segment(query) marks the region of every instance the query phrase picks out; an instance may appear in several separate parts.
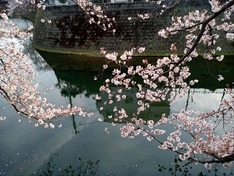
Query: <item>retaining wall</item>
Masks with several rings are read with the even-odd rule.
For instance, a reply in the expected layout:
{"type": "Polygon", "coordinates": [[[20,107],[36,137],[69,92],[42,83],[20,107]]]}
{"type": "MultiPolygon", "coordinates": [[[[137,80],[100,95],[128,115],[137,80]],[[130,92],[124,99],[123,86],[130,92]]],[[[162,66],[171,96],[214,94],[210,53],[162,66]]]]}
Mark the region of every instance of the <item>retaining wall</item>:
{"type": "MultiPolygon", "coordinates": [[[[99,25],[89,23],[89,18],[80,7],[75,5],[69,6],[48,6],[45,11],[38,11],[35,19],[34,36],[33,44],[37,48],[54,51],[65,52],[74,52],[94,54],[99,52],[100,48],[103,47],[110,51],[117,51],[119,52],[130,49],[133,47],[146,46],[146,55],[158,55],[168,53],[171,43],[176,43],[178,51],[183,53],[184,43],[184,34],[176,35],[167,39],[165,39],[158,37],[157,32],[164,27],[170,24],[171,16],[186,13],[192,9],[209,8],[209,4],[205,3],[182,3],[160,16],[156,14],[162,9],[156,4],[142,3],[138,3],[130,3],[104,4],[102,5],[106,15],[111,18],[115,17],[115,22],[113,23],[113,27],[105,31],[99,25]],[[146,13],[151,14],[153,18],[143,20],[137,17],[137,14],[144,14],[146,13]],[[51,23],[42,23],[41,19],[51,20],[51,23]],[[130,16],[132,20],[128,20],[130,16]]],[[[223,48],[223,52],[228,53],[233,52],[234,49],[232,41],[225,41],[225,34],[223,33],[220,38],[223,48]]],[[[207,48],[200,48],[205,50],[207,48]]]]}

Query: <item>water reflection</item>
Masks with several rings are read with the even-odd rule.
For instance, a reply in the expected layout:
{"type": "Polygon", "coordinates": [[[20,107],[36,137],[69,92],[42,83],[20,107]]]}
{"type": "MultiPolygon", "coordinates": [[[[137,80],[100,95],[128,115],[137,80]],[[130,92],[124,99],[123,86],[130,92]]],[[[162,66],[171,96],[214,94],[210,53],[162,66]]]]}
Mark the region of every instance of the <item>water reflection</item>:
{"type": "MultiPolygon", "coordinates": [[[[143,112],[137,116],[143,118],[144,120],[153,119],[156,121],[160,119],[162,113],[166,113],[168,115],[171,113],[178,112],[183,109],[188,109],[200,111],[207,112],[213,109],[217,109],[220,103],[225,96],[224,88],[228,83],[230,87],[232,82],[233,69],[231,69],[233,66],[226,65],[225,70],[221,69],[221,72],[225,75],[227,79],[223,83],[216,82],[216,87],[214,87],[214,84],[206,84],[207,82],[201,77],[198,75],[207,75],[200,70],[200,72],[194,74],[201,82],[195,87],[189,89],[186,95],[179,98],[172,104],[169,104],[167,101],[158,103],[151,107],[146,111],[143,112]],[[179,107],[182,102],[183,107],[179,107]],[[196,105],[203,105],[200,107],[196,105]],[[214,99],[214,101],[211,100],[214,99]]],[[[53,69],[58,81],[57,87],[59,87],[62,95],[69,98],[71,104],[72,104],[71,97],[75,97],[80,94],[82,94],[88,97],[94,97],[94,95],[99,93],[99,88],[104,80],[100,79],[97,83],[93,79],[97,73],[92,72],[70,71],[66,71],[58,69],[53,69]]],[[[96,105],[99,112],[103,117],[105,122],[111,123],[111,122],[115,121],[119,122],[119,119],[113,118],[115,114],[113,111],[114,107],[117,106],[119,110],[122,106],[126,110],[128,115],[129,113],[131,118],[136,111],[137,107],[137,100],[135,97],[136,92],[133,87],[132,91],[127,90],[123,90],[123,94],[127,96],[126,100],[119,102],[114,100],[113,104],[105,104],[105,100],[109,99],[102,93],[101,100],[96,100],[96,105]]],[[[118,89],[114,86],[112,91],[118,92],[118,89]]],[[[217,64],[213,66],[217,69],[220,70],[217,64]]],[[[123,123],[127,122],[124,119],[123,123]]],[[[171,167],[170,169],[167,171],[171,171],[171,167]]],[[[200,174],[203,175],[202,171],[200,174]]],[[[211,70],[208,71],[211,72],[211,70]]]]}
{"type": "MultiPolygon", "coordinates": [[[[79,95],[83,95],[87,97],[94,98],[96,94],[99,94],[99,88],[103,83],[105,79],[110,74],[106,73],[101,79],[94,81],[94,77],[100,73],[96,72],[80,71],[69,70],[53,69],[58,81],[56,85],[60,90],[61,95],[69,99],[70,104],[72,104],[72,97],[74,98],[79,95]]],[[[201,80],[198,84],[188,90],[187,95],[182,98],[187,100],[185,100],[183,108],[188,109],[191,105],[190,104],[194,103],[192,97],[201,95],[200,101],[207,101],[202,99],[202,95],[206,95],[207,98],[210,95],[214,96],[220,94],[222,98],[216,102],[218,105],[224,96],[224,89],[227,85],[232,86],[231,84],[233,80],[234,70],[233,65],[228,60],[221,68],[225,67],[227,69],[221,69],[225,77],[225,81],[219,82],[212,77],[211,81],[209,77],[207,80],[207,75],[204,67],[203,69],[199,63],[198,66],[201,69],[195,73],[192,77],[201,80]]],[[[108,98],[105,94],[101,94],[102,98],[101,100],[97,100],[96,103],[97,108],[104,118],[104,121],[108,122],[112,122],[114,118],[109,118],[114,116],[113,109],[116,105],[119,110],[122,106],[126,109],[128,114],[131,115],[135,113],[138,106],[137,103],[136,93],[136,89],[130,89],[132,90],[123,89],[123,94],[127,96],[125,100],[120,102],[116,100],[111,104],[106,103],[104,110],[99,110],[104,106],[105,102],[108,98]]],[[[162,113],[170,114],[171,109],[169,103],[166,101],[158,103],[152,103],[149,109],[143,112],[138,115],[139,118],[150,119],[156,120],[160,118],[162,113]]],[[[117,92],[117,88],[112,86],[113,92],[117,92]]],[[[215,65],[217,70],[218,65],[215,65]]],[[[210,107],[205,105],[204,105],[204,107],[210,107]]]]}
{"type": "MultiPolygon", "coordinates": [[[[54,67],[52,60],[56,60],[56,58],[50,58],[48,62],[48,58],[46,56],[45,60],[42,58],[40,58],[38,64],[40,68],[41,63],[46,61],[51,65],[56,76],[57,80],[56,87],[59,88],[60,92],[62,96],[68,99],[70,104],[73,105],[72,99],[79,95],[84,95],[85,97],[94,98],[96,94],[100,94],[99,88],[102,85],[106,78],[110,77],[110,72],[101,73],[86,70],[82,71],[76,69],[76,63],[68,62],[60,59],[61,62],[59,66],[54,67]],[[101,79],[94,80],[97,75],[101,79]]],[[[221,64],[217,61],[212,61],[208,62],[203,59],[199,58],[195,59],[189,66],[192,73],[191,77],[188,79],[198,79],[199,82],[189,89],[186,96],[186,100],[184,103],[184,109],[188,109],[191,105],[189,103],[194,104],[193,99],[191,99],[194,95],[198,96],[204,94],[213,94],[213,92],[217,93],[218,91],[223,93],[224,88],[228,86],[231,87],[233,83],[234,67],[232,56],[226,56],[225,60],[221,64]],[[217,75],[221,74],[225,79],[222,81],[217,81],[217,75]]],[[[108,98],[106,94],[101,94],[101,100],[96,100],[96,106],[100,113],[103,117],[105,122],[119,121],[119,119],[114,118],[115,114],[113,110],[116,105],[120,110],[122,106],[127,110],[127,114],[131,116],[135,113],[138,107],[137,102],[138,101],[135,95],[137,90],[133,88],[131,91],[124,89],[122,94],[127,96],[125,101],[118,102],[117,100],[110,104],[105,102],[108,98]]],[[[160,119],[162,113],[169,115],[171,111],[174,112],[167,101],[163,101],[165,102],[153,103],[151,104],[149,109],[140,113],[137,117],[145,120],[152,119],[156,121],[160,119]]],[[[75,118],[72,116],[74,129],[75,133],[77,133],[75,118]]],[[[116,87],[112,87],[114,93],[118,91],[116,87]]],[[[177,99],[177,103],[173,103],[178,105],[179,103],[177,99]]],[[[201,98],[200,101],[206,101],[201,98]]],[[[205,108],[210,106],[204,105],[205,108]]],[[[218,103],[222,100],[215,102],[218,103]]],[[[177,108],[177,112],[180,108],[177,108]]]]}
{"type": "MultiPolygon", "coordinates": [[[[112,120],[107,117],[109,113],[108,111],[98,111],[102,103],[93,99],[95,94],[99,92],[99,87],[103,82],[103,80],[93,81],[93,77],[98,73],[89,72],[69,71],[55,69],[52,71],[41,71],[37,79],[41,82],[43,86],[42,92],[48,87],[56,85],[58,89],[50,89],[46,94],[48,101],[52,100],[55,104],[62,105],[71,104],[76,105],[80,105],[91,111],[95,112],[94,119],[85,119],[77,115],[70,118],[57,120],[53,123],[63,123],[62,128],[49,129],[35,128],[32,123],[30,124],[27,119],[22,119],[20,124],[14,118],[21,118],[10,109],[4,110],[9,118],[3,123],[1,123],[0,150],[0,175],[11,175],[24,176],[33,173],[40,175],[43,171],[47,172],[48,164],[56,152],[59,156],[54,157],[53,162],[56,166],[53,168],[62,170],[69,169],[69,165],[74,166],[75,162],[79,168],[79,163],[76,158],[81,158],[83,162],[87,163],[89,161],[94,163],[100,161],[98,165],[97,174],[102,175],[122,176],[133,175],[139,176],[144,175],[148,176],[155,175],[171,175],[176,172],[172,169],[178,168],[178,176],[181,167],[183,174],[186,167],[186,162],[178,163],[180,167],[174,161],[178,156],[174,153],[170,151],[163,151],[157,148],[157,143],[148,141],[144,138],[139,137],[133,140],[123,139],[120,135],[119,129],[123,124],[110,125],[112,120]],[[99,117],[104,118],[104,122],[97,122],[99,117]],[[109,129],[110,133],[108,134],[104,131],[105,127],[109,129]],[[37,173],[38,169],[42,172],[37,173]]],[[[192,88],[189,94],[194,96],[193,101],[186,96],[180,98],[175,103],[170,105],[166,104],[162,105],[162,111],[177,112],[187,104],[187,108],[195,108],[202,110],[208,110],[206,108],[213,108],[217,105],[213,103],[208,107],[206,103],[215,102],[219,102],[222,97],[222,92],[223,88],[219,87],[216,91],[205,89],[192,88]]],[[[198,175],[200,171],[205,175],[223,175],[223,173],[231,174],[231,168],[226,170],[222,168],[218,168],[218,172],[215,167],[209,172],[200,165],[188,165],[186,175],[198,175]]],[[[121,105],[128,105],[130,113],[135,110],[130,106],[135,99],[131,99],[121,105]]],[[[150,111],[159,111],[159,107],[157,106],[150,111]]],[[[166,131],[171,129],[165,126],[166,131]]]]}
{"type": "Polygon", "coordinates": [[[39,169],[38,171],[31,174],[33,176],[33,175],[48,176],[56,175],[59,176],[59,175],[63,176],[68,175],[88,176],[93,176],[97,175],[99,166],[99,160],[92,162],[94,161],[87,161],[80,159],[82,158],[77,158],[74,160],[76,161],[69,164],[65,164],[67,165],[63,168],[62,168],[55,163],[57,163],[56,160],[60,160],[62,158],[59,158],[58,154],[54,154],[56,155],[51,156],[48,162],[47,161],[47,166],[45,170],[43,170],[39,169]]]}
{"type": "Polygon", "coordinates": [[[60,90],[62,96],[69,97],[75,97],[80,94],[83,94],[84,96],[89,97],[99,92],[99,87],[102,85],[103,81],[104,80],[100,79],[96,81],[94,81],[94,77],[98,74],[97,72],[93,72],[83,71],[85,72],[79,71],[72,71],[66,70],[68,71],[53,69],[55,70],[53,70],[57,78],[58,82],[56,85],[60,90]]]}
{"type": "MultiPolygon", "coordinates": [[[[54,69],[54,72],[57,78],[58,82],[55,86],[60,89],[61,95],[68,98],[71,105],[72,105],[72,97],[75,98],[76,96],[83,95],[87,97],[94,98],[100,92],[99,88],[102,84],[105,78],[94,81],[94,77],[100,74],[96,72],[78,71],[70,71],[58,70],[54,69]]],[[[137,102],[137,98],[135,97],[136,89],[133,89],[130,91],[126,89],[123,89],[123,93],[126,97],[125,101],[120,102],[116,100],[111,104],[106,104],[102,111],[101,109],[105,102],[108,98],[106,94],[101,94],[101,100],[96,100],[96,105],[99,112],[103,117],[105,122],[113,122],[113,118],[116,122],[118,120],[114,119],[115,114],[113,111],[114,107],[121,109],[123,106],[127,112],[130,116],[136,112],[138,107],[137,102]]],[[[151,104],[151,107],[145,111],[140,113],[138,117],[146,120],[149,119],[153,119],[156,121],[160,118],[162,113],[169,115],[170,109],[169,103],[165,101],[163,102],[155,103],[151,104]]],[[[113,87],[113,91],[117,91],[117,87],[113,87]]],[[[107,74],[104,76],[108,76],[108,72],[107,74]]]]}
{"type": "MultiPolygon", "coordinates": [[[[1,110],[5,116],[9,117],[7,120],[1,123],[0,134],[0,175],[24,176],[32,174],[37,175],[50,174],[53,166],[53,173],[63,172],[65,174],[75,172],[74,167],[78,168],[85,166],[82,172],[89,171],[101,175],[110,175],[114,176],[125,175],[147,176],[156,175],[195,175],[232,175],[232,168],[226,169],[215,167],[208,171],[201,166],[193,165],[186,165],[186,162],[180,162],[177,155],[170,151],[162,151],[157,148],[157,144],[140,137],[133,140],[123,139],[120,135],[119,129],[123,124],[111,125],[112,120],[108,116],[112,115],[111,106],[107,107],[104,111],[100,111],[103,102],[94,100],[94,95],[99,93],[99,88],[108,74],[101,75],[103,79],[94,82],[93,77],[98,74],[94,72],[72,71],[67,66],[65,70],[57,67],[52,71],[45,61],[35,55],[33,58],[34,63],[37,64],[37,70],[42,70],[36,79],[42,83],[42,92],[47,88],[55,85],[59,89],[51,89],[45,92],[47,98],[57,105],[64,105],[68,104],[75,105],[80,104],[90,111],[96,112],[93,119],[85,119],[77,115],[67,119],[61,119],[64,127],[52,129],[35,128],[33,122],[28,124],[28,119],[22,118],[10,108],[6,106],[6,102],[0,99],[0,107],[4,106],[1,110]],[[98,123],[97,118],[104,118],[104,122],[98,123]],[[104,131],[105,127],[110,130],[109,135],[104,131]],[[17,123],[19,119],[22,123],[17,123]],[[55,157],[54,153],[59,153],[55,157]],[[91,168],[91,163],[95,167],[91,168]]],[[[234,63],[228,61],[222,65],[218,64],[214,67],[209,66],[210,70],[207,72],[207,63],[199,62],[195,68],[194,78],[203,80],[188,92],[188,94],[178,99],[172,105],[165,102],[161,105],[157,104],[143,114],[143,118],[150,118],[155,117],[162,112],[173,113],[185,108],[190,109],[194,109],[205,112],[218,107],[220,102],[224,96],[223,89],[226,85],[231,83],[233,80],[234,63]],[[221,74],[226,74],[224,82],[214,82],[215,78],[210,73],[216,73],[216,69],[221,74]]],[[[129,98],[124,103],[118,105],[128,107],[129,114],[134,112],[136,107],[132,105],[135,103],[134,91],[128,93],[129,98]]],[[[165,126],[166,131],[171,129],[165,126]]],[[[55,120],[55,124],[61,122],[55,120]]]]}
{"type": "MultiPolygon", "coordinates": [[[[183,162],[182,160],[175,156],[173,163],[170,165],[164,165],[158,164],[158,169],[159,173],[162,173],[159,175],[174,176],[178,175],[181,176],[189,176],[194,175],[190,172],[194,167],[194,165],[189,165],[183,162]]],[[[225,174],[221,167],[221,166],[217,164],[215,164],[213,169],[211,170],[197,170],[196,176],[211,176],[209,175],[222,176],[233,175],[233,173],[234,172],[230,171],[226,173],[225,174]]]]}

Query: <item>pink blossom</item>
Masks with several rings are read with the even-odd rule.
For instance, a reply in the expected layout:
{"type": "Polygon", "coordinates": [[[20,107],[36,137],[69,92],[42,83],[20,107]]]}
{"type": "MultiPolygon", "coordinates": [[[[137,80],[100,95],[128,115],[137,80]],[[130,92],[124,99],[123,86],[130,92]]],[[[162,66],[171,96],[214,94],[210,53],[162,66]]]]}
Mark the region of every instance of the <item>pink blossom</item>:
{"type": "Polygon", "coordinates": [[[167,38],[168,36],[168,32],[167,31],[163,29],[164,30],[159,31],[158,34],[160,36],[164,38],[167,38]]]}
{"type": "Polygon", "coordinates": [[[128,123],[127,124],[120,128],[122,138],[123,137],[128,137],[134,130],[134,126],[132,124],[128,123]]]}
{"type": "Polygon", "coordinates": [[[118,60],[117,59],[118,53],[114,52],[115,53],[109,53],[104,56],[109,60],[114,61],[118,60]]]}
{"type": "Polygon", "coordinates": [[[226,36],[227,39],[230,40],[234,40],[234,33],[227,33],[226,36]]]}
{"type": "Polygon", "coordinates": [[[138,50],[139,53],[143,53],[145,51],[145,47],[140,47],[138,50]]]}

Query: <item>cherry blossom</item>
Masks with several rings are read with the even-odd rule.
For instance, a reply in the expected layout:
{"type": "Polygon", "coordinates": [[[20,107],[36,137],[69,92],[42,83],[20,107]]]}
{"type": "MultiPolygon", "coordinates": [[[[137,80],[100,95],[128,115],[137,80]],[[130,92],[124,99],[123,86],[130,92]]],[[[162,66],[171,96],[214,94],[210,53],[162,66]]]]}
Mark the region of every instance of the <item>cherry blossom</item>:
{"type": "MultiPolygon", "coordinates": [[[[78,107],[58,108],[54,105],[47,102],[46,98],[43,98],[37,89],[39,84],[32,79],[36,76],[36,74],[33,69],[33,66],[29,58],[29,54],[24,51],[24,44],[31,36],[30,30],[32,29],[31,25],[24,29],[19,28],[8,18],[6,13],[2,13],[0,14],[3,19],[0,24],[0,37],[1,41],[0,48],[0,90],[0,96],[6,99],[15,111],[19,114],[28,118],[32,118],[37,120],[37,124],[42,125],[46,127],[54,128],[55,126],[51,123],[44,123],[44,122],[60,116],[68,116],[72,114],[78,114],[81,116],[85,116],[90,117],[93,113],[88,113],[83,110],[83,108],[78,107]]],[[[18,1],[17,4],[21,4],[23,2],[18,1]]],[[[4,120],[5,116],[0,119],[4,120]]]]}
{"type": "MultiPolygon", "coordinates": [[[[185,32],[185,46],[183,56],[177,56],[177,47],[175,43],[172,44],[170,49],[172,53],[169,57],[158,58],[156,63],[150,63],[146,60],[143,60],[142,65],[133,66],[128,63],[127,50],[122,56],[114,55],[114,61],[119,65],[118,69],[113,70],[111,78],[102,87],[101,91],[107,93],[109,98],[114,101],[113,97],[117,97],[118,101],[122,101],[121,97],[113,87],[116,86],[120,89],[126,89],[125,93],[130,90],[136,90],[135,96],[138,107],[135,112],[130,114],[126,111],[116,109],[115,119],[127,120],[128,122],[120,129],[122,137],[133,138],[138,135],[144,136],[147,140],[151,141],[155,140],[160,144],[159,148],[164,149],[168,149],[178,154],[181,160],[187,160],[190,162],[202,163],[206,169],[211,169],[213,163],[223,163],[224,167],[230,166],[233,160],[234,151],[233,136],[233,128],[228,128],[224,126],[233,124],[234,105],[233,104],[233,89],[225,88],[225,94],[229,95],[230,99],[223,99],[220,104],[219,109],[208,112],[199,112],[184,110],[178,113],[174,113],[167,117],[163,113],[160,121],[156,122],[149,120],[145,121],[137,116],[151,107],[153,103],[166,101],[172,103],[176,98],[186,94],[191,87],[200,81],[197,79],[187,81],[192,73],[187,65],[201,53],[204,59],[208,62],[215,59],[221,62],[224,58],[224,55],[215,55],[223,49],[218,45],[220,37],[220,31],[226,33],[226,38],[232,40],[233,23],[230,20],[234,4],[233,0],[222,2],[215,0],[210,0],[211,12],[207,10],[198,10],[192,11],[184,16],[173,16],[171,25],[159,31],[158,35],[166,39],[171,35],[177,35],[178,33],[185,32]],[[167,132],[162,129],[165,124],[172,126],[174,132],[167,132]],[[186,134],[191,137],[191,141],[183,141],[182,134],[186,134]],[[205,51],[199,46],[208,47],[205,51]],[[160,136],[164,136],[164,141],[160,136]]],[[[216,75],[219,82],[225,79],[222,75],[216,75]]],[[[136,49],[129,56],[134,56],[136,49]]],[[[144,51],[139,47],[140,53],[144,51]]],[[[110,53],[105,55],[109,57],[110,53]]]]}
{"type": "MultiPolygon", "coordinates": [[[[169,116],[162,114],[160,120],[156,121],[151,119],[145,120],[139,117],[140,114],[150,108],[153,104],[161,102],[173,103],[175,99],[187,93],[191,87],[200,81],[196,79],[187,81],[191,74],[188,64],[193,60],[197,58],[200,53],[207,62],[215,59],[221,62],[225,57],[219,54],[222,50],[218,43],[222,38],[221,33],[224,33],[227,40],[233,40],[234,36],[233,32],[234,26],[232,22],[234,7],[234,0],[221,1],[217,0],[209,0],[211,11],[207,9],[190,11],[183,16],[172,16],[170,25],[156,33],[164,39],[183,32],[185,41],[184,46],[183,53],[179,55],[176,43],[172,43],[170,48],[171,52],[169,56],[160,58],[152,64],[145,59],[143,60],[141,65],[131,65],[130,62],[136,52],[141,53],[147,49],[144,46],[128,49],[120,55],[116,52],[108,53],[103,47],[99,51],[106,56],[107,62],[103,67],[104,70],[108,68],[108,64],[114,62],[118,66],[112,71],[112,75],[104,81],[104,83],[100,88],[100,93],[104,93],[108,97],[100,108],[100,112],[109,104],[116,102],[126,101],[129,95],[124,92],[133,93],[137,108],[134,113],[130,113],[123,107],[114,106],[113,114],[108,117],[116,122],[124,122],[124,124],[120,129],[120,133],[122,137],[133,138],[136,136],[141,135],[150,141],[157,141],[161,149],[166,150],[170,150],[178,154],[181,160],[186,160],[190,162],[202,163],[206,169],[211,169],[213,163],[221,163],[225,167],[229,167],[233,161],[234,151],[234,133],[233,126],[234,104],[234,91],[231,87],[227,87],[223,92],[230,98],[223,97],[220,104],[219,108],[208,112],[197,112],[185,109],[180,112],[173,113],[169,116]],[[183,135],[191,136],[189,141],[183,141],[183,135]],[[171,131],[164,130],[165,125],[171,126],[171,131]]],[[[26,29],[20,29],[13,23],[9,20],[8,16],[19,6],[30,2],[25,0],[9,1],[8,8],[0,13],[2,20],[0,24],[0,36],[1,42],[5,44],[0,46],[0,96],[6,99],[15,111],[22,115],[36,120],[35,126],[43,125],[46,128],[56,128],[51,121],[55,117],[77,114],[81,116],[89,117],[93,114],[85,112],[83,108],[77,107],[58,108],[43,98],[38,90],[38,83],[32,80],[36,76],[33,70],[27,53],[23,52],[23,44],[25,40],[30,34],[31,26],[26,29]],[[19,40],[13,40],[14,37],[19,40]]],[[[115,19],[107,17],[101,7],[89,1],[83,0],[76,2],[85,12],[89,18],[89,22],[98,24],[104,30],[111,29],[116,30],[112,27],[115,19]]],[[[166,4],[166,1],[157,1],[155,2],[162,7],[156,15],[160,15],[180,2],[176,1],[172,4],[166,4]]],[[[35,4],[38,9],[43,10],[46,8],[43,1],[37,1],[31,0],[30,3],[35,4]]],[[[138,18],[144,19],[154,18],[153,14],[138,14],[138,18]]],[[[219,81],[226,79],[221,75],[216,75],[219,81]]],[[[51,22],[49,19],[43,18],[41,22],[51,22]]],[[[100,100],[102,96],[97,95],[95,99],[100,100]]],[[[0,120],[4,120],[5,118],[0,113],[0,120]]],[[[129,17],[125,20],[131,20],[135,17],[129,17]]],[[[105,128],[105,132],[109,133],[109,129],[105,128]]],[[[104,121],[100,117],[98,121],[104,121]]]]}

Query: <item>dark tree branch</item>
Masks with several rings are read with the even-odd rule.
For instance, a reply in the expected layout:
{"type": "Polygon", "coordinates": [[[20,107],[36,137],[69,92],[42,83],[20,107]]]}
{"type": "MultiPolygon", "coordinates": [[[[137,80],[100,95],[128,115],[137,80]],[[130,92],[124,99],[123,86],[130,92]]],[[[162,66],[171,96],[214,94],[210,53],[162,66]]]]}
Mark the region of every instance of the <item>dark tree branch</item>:
{"type": "MultiPolygon", "coordinates": [[[[22,115],[29,117],[29,114],[26,113],[17,108],[17,106],[13,103],[12,102],[10,97],[6,91],[0,86],[0,90],[1,92],[0,93],[4,96],[2,97],[6,97],[5,98],[15,110],[16,112],[22,115]]],[[[33,118],[38,120],[39,119],[34,116],[33,118]]]]}

